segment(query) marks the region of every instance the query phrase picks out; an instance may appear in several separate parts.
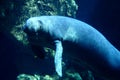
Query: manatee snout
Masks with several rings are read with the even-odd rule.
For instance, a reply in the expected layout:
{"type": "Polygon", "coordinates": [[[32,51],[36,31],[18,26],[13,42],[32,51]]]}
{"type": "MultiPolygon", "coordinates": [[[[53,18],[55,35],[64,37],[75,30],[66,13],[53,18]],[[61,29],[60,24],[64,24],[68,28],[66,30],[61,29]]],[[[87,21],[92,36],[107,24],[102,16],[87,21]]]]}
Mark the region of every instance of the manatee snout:
{"type": "Polygon", "coordinates": [[[29,32],[29,30],[27,26],[25,25],[27,24],[23,25],[22,29],[25,33],[29,32]]]}

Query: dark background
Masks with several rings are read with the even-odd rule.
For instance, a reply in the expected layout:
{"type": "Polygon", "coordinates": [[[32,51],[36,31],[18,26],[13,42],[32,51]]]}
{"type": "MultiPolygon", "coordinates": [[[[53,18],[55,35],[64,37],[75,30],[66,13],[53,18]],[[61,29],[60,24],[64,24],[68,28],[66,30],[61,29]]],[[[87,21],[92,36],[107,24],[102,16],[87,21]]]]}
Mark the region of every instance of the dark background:
{"type": "MultiPolygon", "coordinates": [[[[116,48],[120,50],[120,19],[120,5],[119,0],[77,0],[76,3],[78,4],[79,8],[78,12],[77,13],[77,19],[81,20],[91,25],[101,32],[116,48]]],[[[17,53],[19,46],[18,48],[18,44],[15,44],[14,40],[8,37],[8,35],[2,32],[0,32],[0,79],[3,80],[15,80],[18,73],[16,66],[14,62],[14,57],[18,52],[17,53]]]]}
{"type": "Polygon", "coordinates": [[[79,7],[78,9],[79,9],[77,13],[77,17],[78,19],[83,21],[91,25],[102,33],[116,48],[120,50],[120,21],[119,23],[120,19],[120,1],[118,0],[77,0],[77,3],[79,7]]]}

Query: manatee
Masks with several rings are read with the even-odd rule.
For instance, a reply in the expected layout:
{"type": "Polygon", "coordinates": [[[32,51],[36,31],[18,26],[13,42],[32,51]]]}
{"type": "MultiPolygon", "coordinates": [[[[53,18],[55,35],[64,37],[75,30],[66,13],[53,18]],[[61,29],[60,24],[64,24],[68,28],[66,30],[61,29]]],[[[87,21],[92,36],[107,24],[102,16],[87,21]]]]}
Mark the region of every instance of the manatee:
{"type": "Polygon", "coordinates": [[[89,65],[90,65],[90,69],[94,72],[96,72],[105,76],[106,77],[111,77],[111,79],[116,79],[120,74],[120,54],[119,50],[114,47],[103,35],[102,33],[101,33],[90,25],[86,23],[76,19],[68,17],[62,16],[41,16],[39,17],[32,17],[28,19],[23,27],[24,32],[26,32],[28,36],[29,40],[30,43],[36,45],[50,47],[51,49],[55,49],[55,57],[54,59],[56,71],[60,77],[61,75],[62,77],[62,55],[67,55],[73,57],[70,59],[76,59],[81,60],[89,65]]]}

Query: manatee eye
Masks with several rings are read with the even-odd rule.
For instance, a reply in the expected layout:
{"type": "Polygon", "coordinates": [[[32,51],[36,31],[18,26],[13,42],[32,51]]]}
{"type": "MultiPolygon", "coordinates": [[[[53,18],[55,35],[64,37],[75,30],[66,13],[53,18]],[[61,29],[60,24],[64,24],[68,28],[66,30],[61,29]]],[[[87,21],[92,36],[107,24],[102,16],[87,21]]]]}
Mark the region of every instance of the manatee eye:
{"type": "Polygon", "coordinates": [[[40,25],[40,27],[39,25],[41,31],[43,24],[43,22],[41,20],[38,20],[38,21],[40,25]]]}

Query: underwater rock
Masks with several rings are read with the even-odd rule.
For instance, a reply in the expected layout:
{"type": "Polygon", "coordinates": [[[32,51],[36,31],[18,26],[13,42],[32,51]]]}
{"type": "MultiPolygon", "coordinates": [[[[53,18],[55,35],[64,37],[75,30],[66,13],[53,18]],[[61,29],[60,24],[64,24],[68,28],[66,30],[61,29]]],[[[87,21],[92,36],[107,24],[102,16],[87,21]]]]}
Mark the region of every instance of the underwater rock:
{"type": "MultiPolygon", "coordinates": [[[[79,73],[76,72],[72,69],[68,70],[65,72],[65,73],[64,77],[60,78],[56,75],[43,75],[45,76],[41,75],[36,74],[38,75],[35,74],[33,75],[27,74],[20,74],[17,76],[17,80],[83,80],[79,73]]],[[[88,80],[94,80],[92,79],[85,79],[88,80]]]]}
{"type": "Polygon", "coordinates": [[[67,78],[65,79],[72,80],[83,80],[79,73],[78,73],[74,71],[71,71],[74,69],[70,70],[67,70],[66,73],[67,78]]]}
{"type": "Polygon", "coordinates": [[[38,75],[33,75],[25,74],[21,74],[17,76],[17,80],[40,80],[40,76],[38,75]]]}

